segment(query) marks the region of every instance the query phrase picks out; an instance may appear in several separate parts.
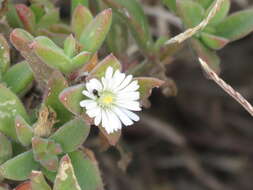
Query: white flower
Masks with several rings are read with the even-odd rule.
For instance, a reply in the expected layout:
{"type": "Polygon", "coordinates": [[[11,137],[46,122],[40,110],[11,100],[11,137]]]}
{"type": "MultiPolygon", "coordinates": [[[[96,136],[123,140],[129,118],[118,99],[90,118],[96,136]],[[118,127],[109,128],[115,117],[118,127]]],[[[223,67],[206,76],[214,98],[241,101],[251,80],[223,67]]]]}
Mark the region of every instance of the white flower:
{"type": "Polygon", "coordinates": [[[98,79],[92,79],[86,83],[86,90],[83,91],[83,94],[88,98],[80,102],[80,106],[86,108],[86,112],[89,117],[94,118],[94,125],[99,126],[102,122],[102,127],[104,127],[108,134],[118,130],[122,129],[122,123],[126,126],[132,125],[134,122],[139,120],[139,116],[132,111],[140,111],[141,109],[139,101],[140,97],[140,93],[138,92],[139,86],[137,80],[133,80],[133,76],[131,75],[126,76],[126,75],[118,70],[114,72],[112,67],[108,67],[105,74],[105,78],[103,76],[100,82],[98,79]]]}

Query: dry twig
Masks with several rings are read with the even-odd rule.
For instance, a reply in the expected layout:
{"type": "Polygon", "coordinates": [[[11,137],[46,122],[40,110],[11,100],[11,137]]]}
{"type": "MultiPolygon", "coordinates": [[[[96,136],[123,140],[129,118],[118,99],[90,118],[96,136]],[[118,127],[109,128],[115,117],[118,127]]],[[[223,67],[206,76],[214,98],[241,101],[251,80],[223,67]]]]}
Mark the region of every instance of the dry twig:
{"type": "Polygon", "coordinates": [[[226,92],[232,97],[240,104],[253,116],[253,108],[251,104],[238,92],[236,91],[229,85],[218,76],[208,65],[208,64],[201,59],[199,58],[201,65],[204,70],[210,78],[211,79],[215,82],[226,92]]]}
{"type": "Polygon", "coordinates": [[[169,40],[165,43],[165,45],[175,43],[181,43],[194,35],[201,30],[205,28],[211,19],[215,16],[217,12],[220,8],[222,3],[224,0],[217,0],[213,7],[206,18],[198,25],[193,28],[190,28],[185,31],[186,32],[181,33],[178,35],[169,40]]]}

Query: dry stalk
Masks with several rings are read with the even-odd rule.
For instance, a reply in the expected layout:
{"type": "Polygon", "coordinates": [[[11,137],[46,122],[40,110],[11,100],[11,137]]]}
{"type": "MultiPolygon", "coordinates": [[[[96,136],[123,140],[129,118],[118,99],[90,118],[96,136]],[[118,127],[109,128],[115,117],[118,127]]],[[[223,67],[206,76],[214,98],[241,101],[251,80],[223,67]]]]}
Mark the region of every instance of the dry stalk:
{"type": "Polygon", "coordinates": [[[202,67],[207,74],[209,78],[213,80],[215,82],[226,92],[232,97],[240,104],[249,112],[252,117],[253,115],[253,108],[251,104],[238,92],[236,91],[229,85],[218,76],[208,65],[208,64],[201,59],[199,57],[199,60],[201,64],[202,67]]]}
{"type": "Polygon", "coordinates": [[[185,31],[186,32],[181,33],[178,35],[167,41],[165,44],[166,45],[174,43],[181,43],[194,35],[198,32],[206,27],[209,22],[216,14],[220,8],[224,0],[216,0],[216,1],[213,7],[206,18],[198,25],[193,28],[190,28],[185,31]]]}

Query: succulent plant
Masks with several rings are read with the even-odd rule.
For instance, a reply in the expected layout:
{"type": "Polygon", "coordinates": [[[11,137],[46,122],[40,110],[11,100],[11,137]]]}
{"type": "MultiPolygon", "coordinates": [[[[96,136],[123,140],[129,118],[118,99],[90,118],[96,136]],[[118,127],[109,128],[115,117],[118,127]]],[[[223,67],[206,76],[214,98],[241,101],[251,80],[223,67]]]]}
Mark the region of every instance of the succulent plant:
{"type": "MultiPolygon", "coordinates": [[[[1,180],[0,189],[8,190],[7,179],[20,183],[15,190],[71,190],[102,190],[104,187],[97,161],[93,152],[84,146],[93,124],[93,120],[79,104],[85,97],[82,92],[87,88],[84,84],[93,79],[103,80],[109,67],[135,75],[134,79],[138,84],[138,103],[144,107],[148,107],[149,103],[148,99],[154,87],[161,87],[165,91],[175,85],[172,80],[166,77],[163,61],[172,54],[173,50],[181,48],[164,45],[167,38],[159,38],[155,43],[149,30],[148,21],[140,4],[135,0],[104,0],[102,5],[97,1],[93,1],[97,6],[97,13],[96,17],[89,8],[89,0],[71,0],[71,20],[69,26],[60,19],[59,9],[49,0],[30,0],[30,6],[3,1],[4,5],[0,9],[0,15],[3,19],[6,28],[0,29],[0,162],[0,176],[1,180]],[[126,50],[129,36],[128,27],[145,59],[141,64],[125,62],[120,59],[127,56],[126,50]],[[110,54],[101,60],[99,51],[104,43],[107,47],[103,54],[110,54]],[[31,100],[27,97],[34,97],[28,93],[38,92],[39,98],[31,100]]],[[[197,53],[218,70],[219,58],[214,51],[223,48],[226,44],[244,36],[253,30],[252,10],[243,11],[227,16],[231,1],[225,0],[220,10],[205,29],[197,34],[191,39],[191,43],[197,53]]],[[[163,0],[165,4],[181,17],[186,27],[193,27],[200,23],[209,11],[212,1],[181,1],[176,5],[176,0],[163,0]]],[[[108,145],[115,146],[119,141],[121,134],[121,129],[113,133],[108,133],[103,126],[99,125],[100,138],[105,139],[108,145]]]]}

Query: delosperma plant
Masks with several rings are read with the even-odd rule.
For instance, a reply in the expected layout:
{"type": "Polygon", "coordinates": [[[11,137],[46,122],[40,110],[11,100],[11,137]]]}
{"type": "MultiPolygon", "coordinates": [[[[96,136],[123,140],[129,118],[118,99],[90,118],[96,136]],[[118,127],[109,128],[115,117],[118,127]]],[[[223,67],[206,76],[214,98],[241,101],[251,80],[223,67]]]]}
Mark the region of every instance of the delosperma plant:
{"type": "MultiPolygon", "coordinates": [[[[132,125],[140,119],[139,112],[150,105],[149,98],[153,88],[160,87],[164,95],[176,95],[176,84],[165,75],[165,61],[183,46],[179,43],[168,43],[169,37],[159,37],[155,42],[150,31],[148,21],[139,2],[135,0],[71,0],[71,19],[69,23],[60,19],[59,8],[49,0],[31,0],[26,4],[15,4],[11,1],[3,0],[0,7],[0,15],[1,19],[0,36],[0,165],[1,189],[5,190],[16,187],[17,190],[102,190],[104,186],[100,171],[94,153],[83,145],[89,135],[91,128],[98,128],[100,135],[92,138],[103,138],[109,146],[116,146],[125,127],[132,125]],[[138,46],[139,57],[135,60],[131,58],[127,59],[129,42],[138,46]]],[[[230,1],[224,0],[204,28],[191,35],[190,43],[197,54],[215,70],[219,71],[219,58],[215,51],[222,48],[228,43],[243,37],[253,30],[253,10],[245,10],[228,16],[230,1]]],[[[213,0],[184,0],[180,1],[172,0],[163,0],[164,5],[181,18],[185,28],[192,28],[197,26],[205,19],[215,3],[220,2],[213,0]]]]}

